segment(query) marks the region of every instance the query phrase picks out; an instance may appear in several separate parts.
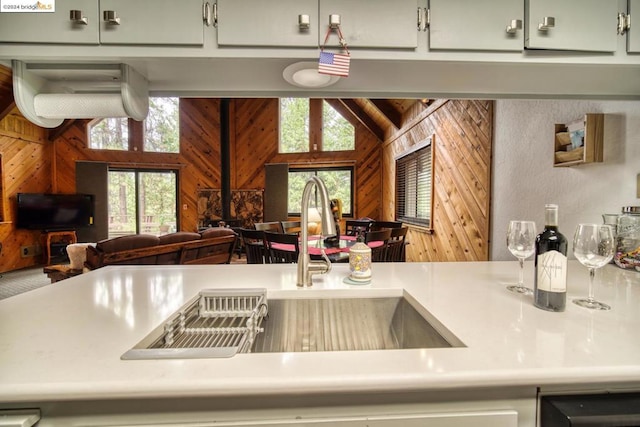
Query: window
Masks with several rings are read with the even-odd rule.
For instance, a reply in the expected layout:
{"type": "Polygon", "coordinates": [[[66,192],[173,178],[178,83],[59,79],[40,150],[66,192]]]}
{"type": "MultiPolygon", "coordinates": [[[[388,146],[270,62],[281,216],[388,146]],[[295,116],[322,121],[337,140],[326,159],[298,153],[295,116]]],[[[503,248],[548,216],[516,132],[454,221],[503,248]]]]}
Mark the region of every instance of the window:
{"type": "Polygon", "coordinates": [[[415,150],[396,159],[396,220],[417,225],[431,226],[432,202],[432,178],[433,144],[432,137],[417,145],[415,150]]]}
{"type": "Polygon", "coordinates": [[[146,152],[154,152],[179,153],[179,98],[149,98],[150,106],[148,115],[144,122],[144,139],[143,150],[146,152]]]}
{"type": "Polygon", "coordinates": [[[123,118],[108,118],[96,120],[90,124],[89,135],[89,148],[98,149],[131,151],[140,150],[147,152],[174,153],[179,153],[179,98],[149,98],[149,114],[143,123],[131,119],[123,118]]]}
{"type": "MultiPolygon", "coordinates": [[[[343,216],[352,217],[354,211],[353,200],[354,178],[353,167],[327,167],[325,168],[306,168],[302,169],[290,168],[288,176],[289,181],[288,200],[288,208],[290,216],[300,216],[301,212],[301,202],[303,190],[307,180],[312,176],[316,175],[322,179],[326,186],[330,199],[338,198],[342,201],[343,216]]],[[[319,196],[317,194],[312,197],[311,205],[320,206],[319,196]]]]}
{"type": "Polygon", "coordinates": [[[108,209],[108,232],[109,238],[123,235],[140,233],[158,235],[174,232],[178,229],[177,218],[177,171],[169,170],[110,169],[108,175],[108,196],[109,200],[108,209]]]}
{"type": "Polygon", "coordinates": [[[284,153],[298,153],[314,151],[338,151],[355,150],[355,127],[328,103],[319,99],[293,98],[280,98],[280,139],[279,152],[284,153]]]}
{"type": "Polygon", "coordinates": [[[297,153],[309,151],[309,120],[310,116],[309,109],[309,99],[295,98],[282,98],[280,101],[280,152],[285,153],[297,153]]]}

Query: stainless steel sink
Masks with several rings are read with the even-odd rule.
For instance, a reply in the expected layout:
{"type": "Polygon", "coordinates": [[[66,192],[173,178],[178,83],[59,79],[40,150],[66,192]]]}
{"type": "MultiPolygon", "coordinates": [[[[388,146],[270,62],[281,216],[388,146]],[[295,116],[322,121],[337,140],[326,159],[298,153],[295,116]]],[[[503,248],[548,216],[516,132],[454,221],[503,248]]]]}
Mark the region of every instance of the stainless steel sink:
{"type": "Polygon", "coordinates": [[[341,298],[285,299],[268,299],[268,314],[261,326],[265,329],[255,339],[251,352],[297,352],[375,350],[461,347],[465,345],[418,304],[406,294],[397,297],[341,298]]]}
{"type": "Polygon", "coordinates": [[[238,353],[337,351],[405,349],[463,347],[463,343],[459,340],[409,295],[365,297],[266,299],[266,289],[214,289],[202,291],[120,358],[124,360],[149,359],[175,359],[231,357],[238,353]]]}

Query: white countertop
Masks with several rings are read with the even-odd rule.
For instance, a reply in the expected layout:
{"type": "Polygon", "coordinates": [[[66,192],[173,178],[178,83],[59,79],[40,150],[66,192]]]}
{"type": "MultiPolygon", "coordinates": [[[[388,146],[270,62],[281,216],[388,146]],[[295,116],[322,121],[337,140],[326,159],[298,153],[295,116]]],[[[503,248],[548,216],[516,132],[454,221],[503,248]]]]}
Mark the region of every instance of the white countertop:
{"type": "MultiPolygon", "coordinates": [[[[612,305],[612,311],[590,311],[569,302],[572,298],[586,295],[587,269],[573,261],[569,268],[567,311],[558,314],[535,309],[531,297],[517,295],[504,289],[518,277],[518,262],[374,264],[371,285],[349,286],[341,280],[348,275],[348,265],[336,264],[329,275],[314,277],[314,287],[303,290],[295,287],[296,265],[144,266],[107,267],[0,301],[0,402],[25,402],[43,400],[187,396],[236,396],[261,394],[342,392],[434,390],[480,387],[624,384],[640,385],[640,273],[607,266],[597,275],[596,297],[612,305]],[[352,296],[395,296],[407,291],[467,346],[462,348],[296,353],[240,354],[224,359],[170,360],[123,360],[119,357],[205,287],[266,287],[269,297],[352,296]]],[[[526,262],[525,284],[532,286],[533,266],[531,261],[526,262]]]]}

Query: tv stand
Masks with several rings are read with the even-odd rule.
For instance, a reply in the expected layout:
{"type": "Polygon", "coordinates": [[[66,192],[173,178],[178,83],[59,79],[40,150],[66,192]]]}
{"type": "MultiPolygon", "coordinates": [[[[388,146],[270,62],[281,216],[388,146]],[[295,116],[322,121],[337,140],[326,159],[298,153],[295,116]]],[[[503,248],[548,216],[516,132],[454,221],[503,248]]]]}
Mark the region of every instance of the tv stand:
{"type": "Polygon", "coordinates": [[[77,237],[75,231],[71,230],[72,231],[44,231],[43,233],[45,241],[44,247],[45,251],[45,265],[51,265],[52,244],[61,243],[70,244],[77,243],[77,237]]]}

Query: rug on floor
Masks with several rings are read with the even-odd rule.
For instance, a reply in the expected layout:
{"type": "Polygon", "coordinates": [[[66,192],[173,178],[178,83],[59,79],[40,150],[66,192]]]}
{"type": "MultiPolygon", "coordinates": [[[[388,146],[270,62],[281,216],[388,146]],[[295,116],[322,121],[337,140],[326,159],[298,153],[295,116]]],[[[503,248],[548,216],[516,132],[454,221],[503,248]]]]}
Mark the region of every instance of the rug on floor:
{"type": "Polygon", "coordinates": [[[50,284],[50,279],[44,274],[41,265],[40,267],[36,267],[17,270],[0,274],[0,300],[39,288],[50,284]]]}

